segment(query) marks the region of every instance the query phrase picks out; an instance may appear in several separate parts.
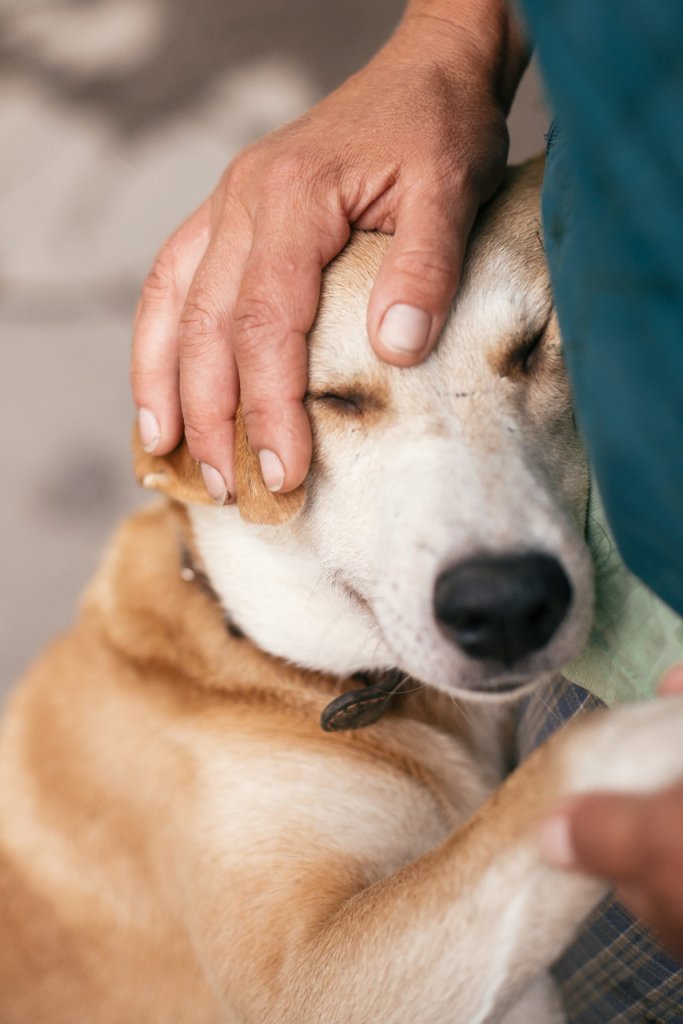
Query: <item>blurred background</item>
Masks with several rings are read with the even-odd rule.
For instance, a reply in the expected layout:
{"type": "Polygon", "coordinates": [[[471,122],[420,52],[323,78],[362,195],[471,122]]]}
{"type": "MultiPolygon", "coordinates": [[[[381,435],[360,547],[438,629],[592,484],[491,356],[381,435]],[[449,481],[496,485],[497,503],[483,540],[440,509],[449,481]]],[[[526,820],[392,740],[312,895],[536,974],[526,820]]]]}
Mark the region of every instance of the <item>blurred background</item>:
{"type": "MultiPolygon", "coordinates": [[[[3,437],[0,449],[0,700],[28,661],[48,639],[71,621],[78,595],[92,571],[112,525],[141,500],[130,470],[129,440],[133,414],[127,379],[131,319],[141,282],[161,242],[211,190],[227,162],[247,143],[300,113],[366,61],[388,35],[402,13],[402,0],[61,0],[0,0],[0,393],[3,437]]],[[[547,120],[533,67],[523,81],[510,121],[512,161],[518,161],[541,149],[547,120]]]]}

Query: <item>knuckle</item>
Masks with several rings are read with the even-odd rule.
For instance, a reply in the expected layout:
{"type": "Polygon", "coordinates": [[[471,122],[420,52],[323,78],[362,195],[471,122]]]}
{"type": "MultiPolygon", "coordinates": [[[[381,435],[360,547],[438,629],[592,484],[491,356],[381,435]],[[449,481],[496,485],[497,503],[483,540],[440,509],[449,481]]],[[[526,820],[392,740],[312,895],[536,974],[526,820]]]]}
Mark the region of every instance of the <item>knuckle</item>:
{"type": "Polygon", "coordinates": [[[409,247],[395,253],[391,260],[391,268],[392,276],[398,276],[416,287],[419,293],[433,292],[435,288],[446,290],[450,287],[457,270],[455,254],[421,247],[409,247]]]}
{"type": "Polygon", "coordinates": [[[217,336],[221,333],[222,320],[217,311],[211,307],[210,303],[199,298],[188,300],[183,309],[179,323],[179,342],[181,357],[200,355],[207,349],[213,347],[217,336]]]}
{"type": "Polygon", "coordinates": [[[253,174],[253,158],[251,154],[251,150],[248,149],[235,158],[228,166],[224,172],[221,181],[224,189],[226,193],[241,193],[253,174]]]}
{"type": "Polygon", "coordinates": [[[171,243],[167,243],[160,251],[144,280],[142,288],[142,306],[168,301],[178,289],[177,276],[177,268],[174,250],[171,243]]]}
{"type": "Polygon", "coordinates": [[[465,201],[474,201],[479,204],[491,195],[499,183],[504,162],[492,159],[486,160],[473,160],[467,163],[455,177],[453,184],[456,196],[465,201]]]}
{"type": "Polygon", "coordinates": [[[232,427],[233,419],[228,413],[188,412],[184,409],[184,430],[189,449],[194,458],[200,459],[211,452],[213,446],[220,446],[226,430],[232,427]]]}
{"type": "Polygon", "coordinates": [[[296,151],[289,151],[274,158],[271,162],[266,173],[266,183],[272,192],[284,192],[288,193],[298,189],[310,168],[310,159],[296,151]]]}
{"type": "Polygon", "coordinates": [[[506,163],[508,148],[507,128],[503,124],[501,133],[490,131],[486,136],[488,143],[485,153],[473,145],[462,157],[457,166],[451,173],[446,182],[452,194],[459,199],[474,199],[478,204],[484,201],[499,185],[506,163]]]}
{"type": "Polygon", "coordinates": [[[278,320],[277,312],[269,301],[261,297],[252,297],[242,303],[236,312],[234,323],[235,348],[245,355],[260,353],[265,348],[277,344],[278,332],[277,328],[278,320]]]}
{"type": "Polygon", "coordinates": [[[191,418],[186,411],[184,419],[185,436],[190,449],[193,454],[203,446],[211,435],[214,423],[205,417],[199,418],[195,416],[191,418]]]}
{"type": "Polygon", "coordinates": [[[257,438],[261,438],[268,435],[277,436],[280,431],[282,418],[278,411],[270,406],[262,400],[258,401],[252,399],[248,402],[244,401],[241,412],[247,433],[252,442],[257,438]]]}

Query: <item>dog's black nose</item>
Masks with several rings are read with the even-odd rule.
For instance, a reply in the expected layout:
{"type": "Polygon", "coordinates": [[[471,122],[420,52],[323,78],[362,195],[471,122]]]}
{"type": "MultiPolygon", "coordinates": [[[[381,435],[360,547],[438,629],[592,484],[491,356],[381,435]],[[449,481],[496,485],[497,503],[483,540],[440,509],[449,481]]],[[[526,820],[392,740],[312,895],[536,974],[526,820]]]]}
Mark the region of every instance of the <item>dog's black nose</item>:
{"type": "Polygon", "coordinates": [[[449,637],[470,657],[480,659],[494,659],[510,666],[526,655],[544,647],[558,628],[566,613],[572,597],[572,586],[558,561],[544,553],[531,553],[523,555],[477,557],[454,565],[440,575],[435,586],[434,607],[437,620],[449,637]]]}

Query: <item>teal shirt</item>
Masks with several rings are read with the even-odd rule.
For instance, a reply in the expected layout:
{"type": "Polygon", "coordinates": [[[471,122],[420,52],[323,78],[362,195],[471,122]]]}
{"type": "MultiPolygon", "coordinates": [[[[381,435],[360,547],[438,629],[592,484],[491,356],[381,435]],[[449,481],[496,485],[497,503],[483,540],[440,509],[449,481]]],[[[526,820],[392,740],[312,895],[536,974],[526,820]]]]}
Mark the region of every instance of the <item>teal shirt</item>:
{"type": "Polygon", "coordinates": [[[559,130],[551,134],[543,199],[544,236],[579,419],[614,537],[628,567],[679,615],[683,614],[683,58],[683,4],[678,0],[657,3],[629,0],[521,0],[559,130]]]}
{"type": "Polygon", "coordinates": [[[596,617],[588,646],[565,674],[608,702],[651,696],[663,671],[683,655],[683,517],[683,58],[683,2],[646,3],[636,0],[521,0],[556,121],[550,131],[543,197],[544,238],[579,421],[604,504],[604,514],[595,488],[587,533],[597,566],[596,617]]]}

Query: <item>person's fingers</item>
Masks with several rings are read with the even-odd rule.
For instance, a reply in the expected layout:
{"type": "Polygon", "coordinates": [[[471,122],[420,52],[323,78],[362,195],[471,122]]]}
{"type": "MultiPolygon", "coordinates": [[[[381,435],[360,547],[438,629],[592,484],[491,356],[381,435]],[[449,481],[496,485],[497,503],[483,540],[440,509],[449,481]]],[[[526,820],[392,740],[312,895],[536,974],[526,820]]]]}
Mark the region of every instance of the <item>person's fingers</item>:
{"type": "Polygon", "coordinates": [[[555,866],[584,872],[604,879],[614,886],[617,894],[635,916],[641,919],[676,956],[683,954],[683,782],[656,793],[644,795],[598,794],[568,800],[554,811],[542,824],[539,836],[541,851],[547,861],[555,866]]]}
{"type": "MultiPolygon", "coordinates": [[[[683,942],[683,905],[681,893],[680,862],[675,873],[667,872],[665,878],[666,886],[662,883],[652,885],[647,875],[640,881],[617,884],[615,894],[628,908],[634,916],[640,919],[653,930],[659,932],[666,930],[670,937],[677,936],[679,944],[683,942]]],[[[657,871],[657,867],[652,864],[651,871],[657,871]]]]}
{"type": "Polygon", "coordinates": [[[648,816],[643,823],[645,835],[644,844],[645,850],[643,871],[632,879],[617,884],[617,894],[635,915],[643,920],[672,952],[679,957],[683,954],[683,826],[683,782],[648,798],[648,816]]]}
{"type": "Polygon", "coordinates": [[[668,903],[662,903],[654,904],[645,899],[632,904],[619,893],[618,893],[634,915],[646,925],[656,938],[674,957],[683,963],[683,923],[680,918],[671,914],[668,903]]]}
{"type": "Polygon", "coordinates": [[[638,876],[642,870],[647,854],[647,831],[645,824],[647,813],[647,797],[618,794],[597,794],[586,797],[578,803],[572,815],[571,824],[572,844],[577,862],[582,870],[612,880],[620,879],[627,880],[638,876]]]}
{"type": "Polygon", "coordinates": [[[132,392],[137,409],[141,441],[147,452],[162,455],[172,450],[181,439],[183,431],[178,378],[178,325],[182,308],[193,277],[209,241],[209,203],[205,202],[191,217],[187,219],[161,249],[145,281],[135,317],[130,372],[132,392]]]}
{"type": "Polygon", "coordinates": [[[342,215],[327,217],[317,205],[305,213],[291,206],[287,211],[272,204],[255,229],[254,243],[244,271],[232,325],[231,338],[239,370],[241,406],[250,443],[259,456],[264,482],[271,491],[291,491],[304,480],[309,466],[312,446],[310,426],[302,401],[307,387],[308,354],[306,336],[313,322],[319,301],[321,270],[342,248],[349,235],[348,223],[342,215]]]}
{"type": "Polygon", "coordinates": [[[648,892],[640,884],[627,882],[616,886],[615,895],[630,911],[632,915],[651,926],[656,914],[652,898],[648,892]]]}
{"type": "Polygon", "coordinates": [[[395,365],[410,366],[424,359],[435,343],[443,326],[460,278],[466,243],[479,203],[472,198],[459,204],[451,197],[434,195],[422,190],[406,195],[397,212],[395,233],[376,280],[368,305],[368,332],[372,346],[381,358],[395,365]]]}
{"type": "Polygon", "coordinates": [[[219,505],[235,498],[233,458],[234,420],[239,398],[239,381],[230,339],[230,325],[243,269],[252,239],[249,219],[241,208],[228,207],[196,272],[180,316],[178,335],[180,362],[180,393],[186,440],[191,454],[201,465],[208,492],[219,505]]]}
{"type": "Polygon", "coordinates": [[[663,677],[658,688],[659,695],[664,697],[668,696],[683,695],[683,664],[678,664],[669,669],[663,677]]]}
{"type": "Polygon", "coordinates": [[[555,809],[542,824],[539,837],[542,852],[548,861],[558,867],[578,870],[614,881],[634,879],[642,871],[646,850],[644,820],[647,813],[646,797],[618,794],[596,793],[585,797],[574,799],[555,809]]]}

